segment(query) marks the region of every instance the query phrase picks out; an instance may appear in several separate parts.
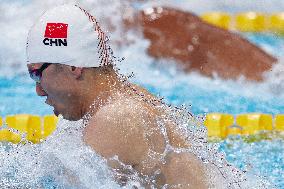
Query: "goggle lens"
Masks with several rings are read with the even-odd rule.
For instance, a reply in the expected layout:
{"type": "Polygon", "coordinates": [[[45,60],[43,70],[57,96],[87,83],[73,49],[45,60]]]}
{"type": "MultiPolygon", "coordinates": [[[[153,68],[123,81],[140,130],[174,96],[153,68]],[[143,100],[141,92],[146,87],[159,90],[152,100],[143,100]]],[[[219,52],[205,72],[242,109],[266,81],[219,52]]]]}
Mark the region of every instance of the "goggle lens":
{"type": "Polygon", "coordinates": [[[32,79],[37,82],[40,83],[42,75],[42,72],[52,63],[45,63],[38,69],[29,70],[29,72],[31,79],[32,79]]]}

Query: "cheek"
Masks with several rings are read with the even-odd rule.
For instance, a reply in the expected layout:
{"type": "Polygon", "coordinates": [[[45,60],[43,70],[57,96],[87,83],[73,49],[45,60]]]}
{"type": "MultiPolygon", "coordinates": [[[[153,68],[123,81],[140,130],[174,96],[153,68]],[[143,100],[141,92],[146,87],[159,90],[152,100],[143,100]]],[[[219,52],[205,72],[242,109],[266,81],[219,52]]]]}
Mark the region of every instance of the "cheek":
{"type": "Polygon", "coordinates": [[[41,85],[43,89],[47,94],[50,97],[54,97],[59,96],[60,90],[57,90],[61,88],[60,87],[49,81],[47,82],[48,81],[43,81],[42,80],[41,85]]]}
{"type": "Polygon", "coordinates": [[[66,76],[61,75],[53,77],[50,76],[52,75],[48,75],[42,80],[41,84],[45,92],[47,93],[48,97],[52,102],[53,103],[59,106],[64,106],[69,105],[74,103],[73,101],[77,98],[73,95],[75,91],[74,92],[74,87],[70,87],[73,86],[73,85],[66,76]]]}
{"type": "Polygon", "coordinates": [[[60,82],[60,80],[55,77],[45,77],[43,76],[41,83],[41,85],[44,90],[48,95],[48,96],[53,97],[59,97],[63,95],[65,90],[66,85],[65,84],[60,82]]]}
{"type": "Polygon", "coordinates": [[[74,97],[75,96],[71,95],[70,91],[67,90],[69,89],[64,88],[60,88],[52,86],[48,89],[50,89],[47,93],[52,102],[56,105],[59,106],[63,107],[70,106],[73,104],[74,104],[74,97]]]}

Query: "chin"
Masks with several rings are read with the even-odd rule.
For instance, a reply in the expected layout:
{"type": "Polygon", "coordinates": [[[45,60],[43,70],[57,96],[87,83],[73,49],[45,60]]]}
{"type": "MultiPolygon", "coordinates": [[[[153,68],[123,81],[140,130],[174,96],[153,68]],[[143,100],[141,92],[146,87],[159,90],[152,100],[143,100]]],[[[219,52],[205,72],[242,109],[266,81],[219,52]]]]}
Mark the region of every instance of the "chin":
{"type": "Polygon", "coordinates": [[[62,117],[67,120],[70,121],[77,121],[81,119],[81,118],[76,117],[71,115],[62,114],[62,117]]]}

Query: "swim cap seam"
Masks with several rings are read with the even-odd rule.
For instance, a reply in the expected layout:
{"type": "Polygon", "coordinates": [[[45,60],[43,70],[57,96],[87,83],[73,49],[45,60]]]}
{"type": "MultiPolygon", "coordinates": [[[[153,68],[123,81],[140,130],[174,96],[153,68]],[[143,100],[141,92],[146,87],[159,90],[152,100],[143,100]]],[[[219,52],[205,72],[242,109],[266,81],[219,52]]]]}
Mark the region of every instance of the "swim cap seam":
{"type": "Polygon", "coordinates": [[[97,39],[99,40],[98,46],[97,44],[98,51],[100,62],[100,66],[105,66],[111,63],[110,59],[109,58],[108,50],[106,50],[110,48],[111,47],[107,48],[107,38],[105,34],[100,27],[98,21],[88,12],[84,9],[79,6],[80,5],[74,5],[77,7],[88,17],[89,21],[90,21],[93,23],[94,29],[97,33],[98,35],[97,39]]]}

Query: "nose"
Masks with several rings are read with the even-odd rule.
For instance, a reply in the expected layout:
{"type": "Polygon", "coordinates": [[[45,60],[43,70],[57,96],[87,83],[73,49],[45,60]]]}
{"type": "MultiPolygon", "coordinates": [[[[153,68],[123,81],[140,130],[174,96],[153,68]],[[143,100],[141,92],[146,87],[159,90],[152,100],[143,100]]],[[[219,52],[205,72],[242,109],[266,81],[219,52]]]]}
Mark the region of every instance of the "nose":
{"type": "Polygon", "coordinates": [[[38,96],[47,96],[47,93],[45,92],[40,84],[41,83],[36,83],[36,92],[38,96]]]}

